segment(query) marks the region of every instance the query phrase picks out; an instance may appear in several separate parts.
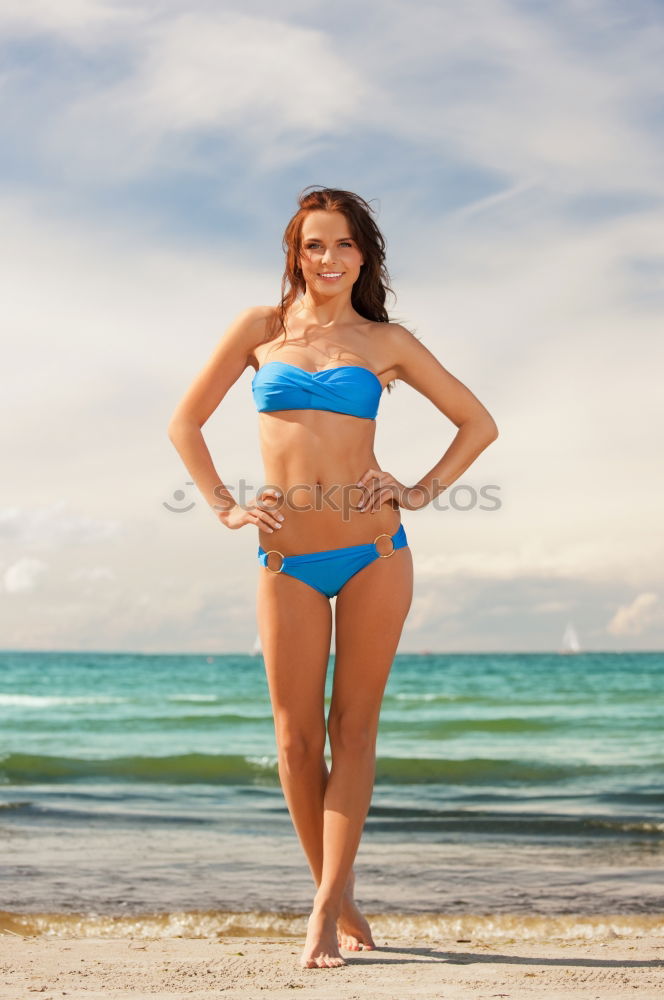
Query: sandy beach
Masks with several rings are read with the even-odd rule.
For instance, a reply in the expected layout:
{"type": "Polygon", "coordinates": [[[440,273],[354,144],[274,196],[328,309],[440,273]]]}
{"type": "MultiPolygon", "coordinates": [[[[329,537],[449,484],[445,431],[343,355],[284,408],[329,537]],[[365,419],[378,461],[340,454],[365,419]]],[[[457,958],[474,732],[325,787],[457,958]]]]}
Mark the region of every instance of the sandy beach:
{"type": "Polygon", "coordinates": [[[664,932],[618,935],[608,922],[605,933],[574,937],[490,940],[479,937],[435,942],[377,934],[377,951],[343,954],[349,964],[339,969],[302,970],[298,963],[302,941],[299,937],[148,938],[52,937],[6,932],[0,936],[0,999],[17,1000],[38,995],[46,1000],[66,997],[70,1000],[138,1000],[185,996],[194,1000],[219,995],[228,998],[259,996],[292,997],[297,989],[307,998],[352,1000],[356,998],[478,1000],[501,997],[522,998],[617,1000],[625,997],[660,1000],[664,993],[664,932]]]}

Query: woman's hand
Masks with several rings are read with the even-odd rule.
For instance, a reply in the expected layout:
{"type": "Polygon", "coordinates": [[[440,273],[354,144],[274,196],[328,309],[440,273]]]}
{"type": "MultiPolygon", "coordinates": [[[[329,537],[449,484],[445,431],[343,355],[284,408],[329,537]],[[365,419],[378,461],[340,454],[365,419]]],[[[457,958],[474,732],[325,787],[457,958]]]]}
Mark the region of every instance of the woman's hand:
{"type": "Polygon", "coordinates": [[[364,495],[358,505],[358,510],[375,512],[383,504],[393,499],[401,507],[408,510],[417,510],[422,508],[430,502],[430,497],[424,488],[419,486],[409,487],[401,483],[386,471],[369,468],[356,484],[363,489],[364,495]]]}
{"type": "Polygon", "coordinates": [[[275,508],[282,499],[282,494],[274,489],[269,488],[262,491],[260,495],[243,506],[237,503],[229,509],[217,512],[218,519],[227,527],[231,529],[237,529],[247,524],[253,524],[265,531],[271,532],[281,527],[284,517],[281,513],[276,512],[275,508]],[[266,498],[272,502],[266,504],[266,498]]]}

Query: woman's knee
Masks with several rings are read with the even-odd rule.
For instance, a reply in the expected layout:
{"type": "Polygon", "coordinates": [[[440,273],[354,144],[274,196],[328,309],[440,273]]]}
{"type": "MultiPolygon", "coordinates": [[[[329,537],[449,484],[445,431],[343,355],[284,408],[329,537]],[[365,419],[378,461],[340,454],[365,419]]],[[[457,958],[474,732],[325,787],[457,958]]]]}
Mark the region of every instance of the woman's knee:
{"type": "Polygon", "coordinates": [[[318,725],[302,725],[289,720],[282,720],[275,725],[278,752],[280,761],[290,770],[297,770],[322,760],[324,756],[326,737],[325,724],[323,719],[318,725]]]}
{"type": "Polygon", "coordinates": [[[354,757],[363,755],[372,756],[375,752],[377,725],[365,717],[361,717],[351,713],[331,713],[328,722],[328,730],[332,755],[347,754],[354,757]]]}

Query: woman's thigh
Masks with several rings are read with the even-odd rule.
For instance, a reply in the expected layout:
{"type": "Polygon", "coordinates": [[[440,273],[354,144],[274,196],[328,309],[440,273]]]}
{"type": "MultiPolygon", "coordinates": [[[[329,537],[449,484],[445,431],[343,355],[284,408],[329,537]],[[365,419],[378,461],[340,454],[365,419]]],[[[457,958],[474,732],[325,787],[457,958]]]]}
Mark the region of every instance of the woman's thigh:
{"type": "Polygon", "coordinates": [[[258,572],[257,597],[257,619],[275,723],[277,738],[316,736],[325,741],[324,699],[325,682],[330,651],[332,623],[332,611],[328,598],[301,581],[283,574],[273,574],[261,566],[258,572]]]}
{"type": "Polygon", "coordinates": [[[411,603],[413,590],[413,567],[411,549],[407,546],[395,551],[391,557],[375,560],[352,577],[337,595],[335,614],[335,667],[330,719],[331,737],[334,723],[356,735],[359,729],[369,737],[375,736],[383,693],[411,603]]]}

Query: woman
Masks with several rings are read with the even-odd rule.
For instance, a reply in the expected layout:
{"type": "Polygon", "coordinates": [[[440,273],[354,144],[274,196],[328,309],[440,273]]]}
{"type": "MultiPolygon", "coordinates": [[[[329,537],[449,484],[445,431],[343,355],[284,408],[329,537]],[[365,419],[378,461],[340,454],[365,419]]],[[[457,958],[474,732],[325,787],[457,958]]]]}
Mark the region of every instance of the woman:
{"type": "Polygon", "coordinates": [[[480,401],[403,326],[390,322],[385,306],[388,284],[383,241],[367,202],[350,191],[306,188],[283,237],[287,258],[279,307],[253,307],[239,315],[225,332],[208,363],[179,404],[169,424],[169,435],[198,487],[226,528],[258,527],[257,616],[275,725],[280,780],[291,816],[317,886],[300,964],[308,968],[345,965],[339,949],[374,949],[370,926],[354,902],[354,863],[373,790],[376,736],[382,696],[412,598],[412,560],[399,510],[418,511],[454,482],[498,434],[495,422],[480,401]],[[399,378],[424,395],[459,428],[453,442],[435,466],[410,488],[380,467],[373,450],[375,419],[382,390],[399,378]],[[251,385],[258,412],[266,479],[269,484],[255,500],[241,507],[219,479],[200,429],[248,365],[256,370],[251,385]],[[330,772],[325,761],[324,687],[331,641],[331,597],[336,595],[334,684],[327,724],[331,753],[330,772]]]}

